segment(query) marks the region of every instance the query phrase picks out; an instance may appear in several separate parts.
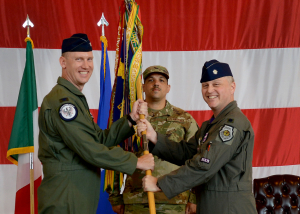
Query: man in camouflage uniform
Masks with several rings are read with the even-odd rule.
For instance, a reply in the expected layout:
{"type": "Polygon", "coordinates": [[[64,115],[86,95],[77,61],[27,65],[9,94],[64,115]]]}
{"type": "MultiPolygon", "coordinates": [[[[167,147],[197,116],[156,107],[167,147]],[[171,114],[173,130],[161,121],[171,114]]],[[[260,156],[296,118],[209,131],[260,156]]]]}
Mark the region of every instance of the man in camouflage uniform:
{"type": "MultiPolygon", "coordinates": [[[[148,120],[157,132],[167,135],[169,139],[178,142],[182,140],[188,141],[196,132],[198,129],[198,125],[191,115],[183,110],[170,104],[166,99],[166,95],[170,90],[170,85],[168,85],[169,74],[166,68],[161,66],[151,66],[145,70],[143,74],[144,82],[143,89],[146,95],[146,101],[148,104],[148,120]]],[[[145,175],[145,172],[138,170],[132,175],[127,177],[125,188],[123,195],[119,195],[119,180],[117,176],[115,184],[114,193],[110,195],[109,200],[113,206],[113,210],[117,213],[125,214],[134,213],[138,214],[149,213],[148,200],[147,193],[143,192],[142,185],[142,179],[145,175]]],[[[162,191],[155,193],[155,201],[157,214],[161,213],[184,214],[187,208],[188,213],[192,213],[196,211],[196,200],[195,195],[188,190],[179,194],[169,200],[162,191]]],[[[154,177],[159,177],[179,168],[179,166],[170,163],[155,156],[155,168],[152,173],[154,177]]],[[[138,158],[143,153],[143,149],[141,147],[137,153],[138,158]]]]}

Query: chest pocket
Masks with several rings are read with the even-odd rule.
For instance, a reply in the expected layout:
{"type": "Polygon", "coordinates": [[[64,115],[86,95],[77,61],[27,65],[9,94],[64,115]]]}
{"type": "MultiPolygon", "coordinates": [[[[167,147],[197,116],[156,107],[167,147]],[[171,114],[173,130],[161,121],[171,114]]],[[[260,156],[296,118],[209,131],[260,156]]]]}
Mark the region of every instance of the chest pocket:
{"type": "MultiPolygon", "coordinates": [[[[171,118],[167,118],[167,122],[163,125],[165,126],[164,129],[165,129],[164,132],[166,133],[161,132],[163,134],[164,134],[171,140],[178,142],[184,139],[185,139],[186,128],[185,127],[185,122],[183,119],[171,118]]],[[[158,129],[157,131],[160,132],[158,129]]]]}

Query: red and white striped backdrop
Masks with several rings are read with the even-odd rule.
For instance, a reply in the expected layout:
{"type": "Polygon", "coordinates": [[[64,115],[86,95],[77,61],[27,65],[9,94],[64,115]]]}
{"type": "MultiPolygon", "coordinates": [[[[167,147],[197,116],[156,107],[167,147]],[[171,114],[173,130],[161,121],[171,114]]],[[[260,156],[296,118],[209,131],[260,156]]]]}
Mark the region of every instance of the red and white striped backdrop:
{"type": "MultiPolygon", "coordinates": [[[[143,51],[143,70],[151,65],[163,65],[169,69],[171,90],[167,97],[171,103],[190,112],[200,125],[212,115],[202,98],[200,80],[202,67],[205,61],[215,59],[230,64],[237,86],[235,97],[239,106],[250,120],[256,134],[253,161],[253,178],[263,177],[273,174],[293,174],[300,175],[300,143],[299,139],[300,119],[300,2],[296,0],[285,1],[279,0],[254,0],[250,1],[240,0],[225,1],[221,0],[163,0],[136,0],[140,6],[142,22],[144,26],[143,51]]],[[[13,213],[16,175],[16,167],[5,160],[20,84],[25,63],[26,31],[22,26],[27,14],[35,25],[30,32],[35,46],[34,53],[39,107],[43,98],[55,84],[61,70],[58,60],[61,52],[60,46],[63,39],[79,32],[87,33],[94,49],[95,65],[94,73],[83,91],[93,112],[96,117],[99,99],[99,73],[101,52],[100,41],[101,29],[96,25],[103,12],[110,25],[104,29],[107,36],[112,79],[114,79],[113,69],[117,34],[118,10],[121,0],[75,0],[53,1],[25,0],[12,1],[0,0],[0,31],[2,35],[0,42],[0,187],[0,213],[13,213]]]]}

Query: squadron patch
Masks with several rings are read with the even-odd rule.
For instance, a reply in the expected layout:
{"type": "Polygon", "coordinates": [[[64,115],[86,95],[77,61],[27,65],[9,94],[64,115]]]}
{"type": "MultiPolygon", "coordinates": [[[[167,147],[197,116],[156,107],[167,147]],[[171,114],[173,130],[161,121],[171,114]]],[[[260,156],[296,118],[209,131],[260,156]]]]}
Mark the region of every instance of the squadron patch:
{"type": "Polygon", "coordinates": [[[70,121],[74,120],[77,116],[78,115],[78,111],[75,105],[74,105],[70,103],[66,103],[68,104],[63,104],[60,108],[59,112],[59,116],[65,121],[70,121]]]}
{"type": "Polygon", "coordinates": [[[228,125],[224,125],[222,129],[220,130],[219,135],[223,142],[230,141],[233,137],[233,129],[234,129],[233,127],[228,125]]]}

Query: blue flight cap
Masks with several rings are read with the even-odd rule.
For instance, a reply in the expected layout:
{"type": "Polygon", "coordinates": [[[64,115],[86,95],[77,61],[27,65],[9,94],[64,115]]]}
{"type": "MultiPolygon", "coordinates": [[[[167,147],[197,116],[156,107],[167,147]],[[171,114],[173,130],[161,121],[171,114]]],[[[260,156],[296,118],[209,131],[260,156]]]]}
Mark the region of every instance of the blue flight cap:
{"type": "Polygon", "coordinates": [[[91,43],[88,38],[86,34],[82,34],[81,33],[77,34],[74,34],[69,38],[64,39],[62,43],[62,53],[69,52],[88,52],[92,51],[92,47],[91,43]]]}
{"type": "Polygon", "coordinates": [[[206,62],[205,63],[202,69],[202,76],[200,82],[201,83],[211,81],[222,77],[229,76],[233,76],[230,68],[228,64],[220,62],[214,59],[206,62]]]}

